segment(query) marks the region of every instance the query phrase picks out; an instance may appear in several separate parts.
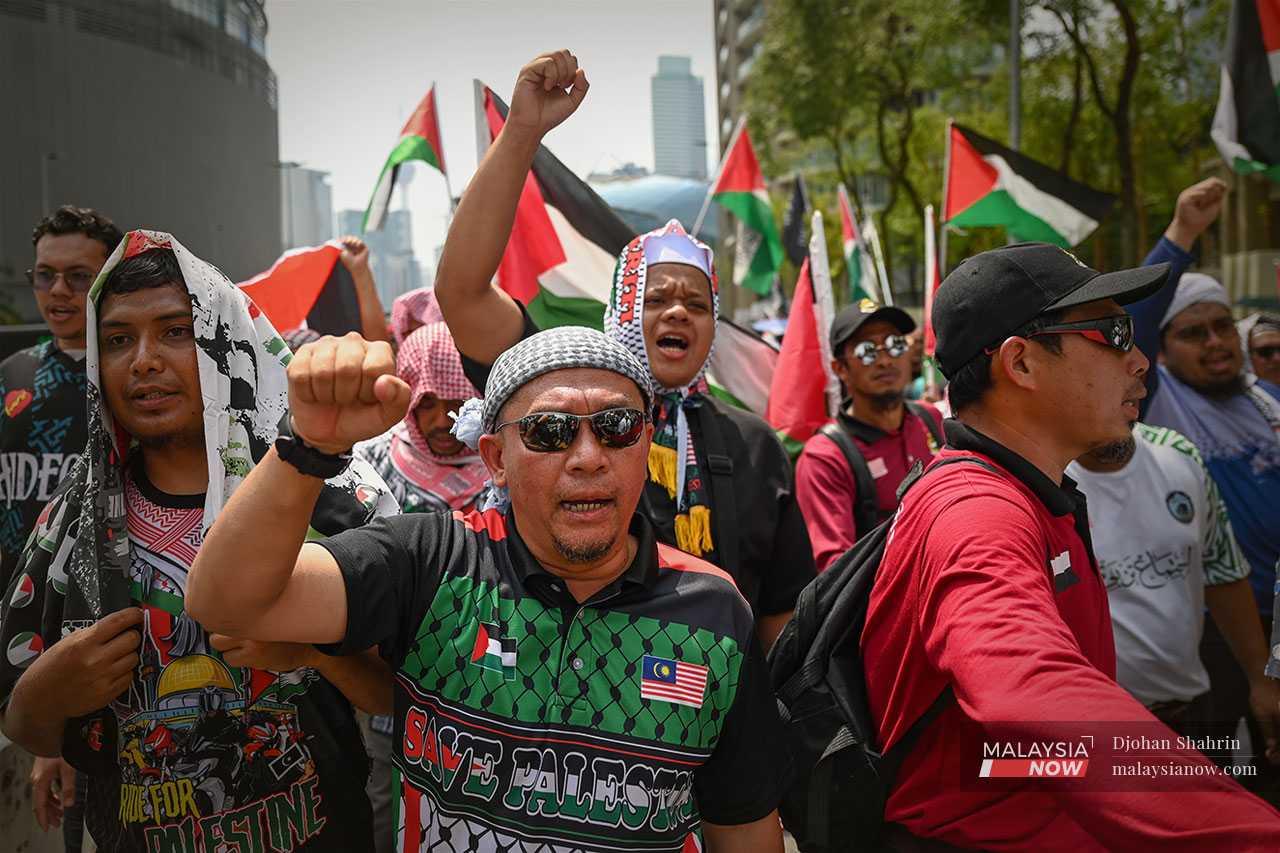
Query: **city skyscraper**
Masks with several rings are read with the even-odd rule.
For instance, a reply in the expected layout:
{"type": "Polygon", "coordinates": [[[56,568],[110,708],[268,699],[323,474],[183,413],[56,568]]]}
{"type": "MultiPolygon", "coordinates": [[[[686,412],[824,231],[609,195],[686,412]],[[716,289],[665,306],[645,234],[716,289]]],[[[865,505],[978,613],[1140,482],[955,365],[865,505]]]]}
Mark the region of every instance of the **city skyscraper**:
{"type": "Polygon", "coordinates": [[[370,248],[370,265],[378,295],[385,309],[389,312],[394,299],[404,293],[423,286],[422,270],[413,252],[411,211],[402,209],[388,212],[386,221],[380,229],[361,234],[360,229],[364,214],[364,210],[345,210],[338,213],[339,236],[350,234],[360,235],[370,248]]]}
{"type": "Polygon", "coordinates": [[[333,215],[331,193],[327,172],[305,168],[295,162],[280,163],[282,212],[281,231],[284,249],[318,245],[333,237],[333,215]]]}
{"type": "Polygon", "coordinates": [[[702,78],[692,75],[690,58],[678,56],[659,56],[658,71],[651,79],[651,93],[654,142],[655,174],[698,179],[707,178],[707,143],[705,129],[704,93],[702,78]]]}

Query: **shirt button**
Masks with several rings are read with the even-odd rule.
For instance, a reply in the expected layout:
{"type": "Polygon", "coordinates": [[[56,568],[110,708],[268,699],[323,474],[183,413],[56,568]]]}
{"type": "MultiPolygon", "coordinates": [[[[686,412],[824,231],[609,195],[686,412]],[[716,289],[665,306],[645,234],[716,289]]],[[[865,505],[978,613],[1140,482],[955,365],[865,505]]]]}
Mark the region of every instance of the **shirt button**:
{"type": "Polygon", "coordinates": [[[583,669],[584,664],[583,660],[579,657],[575,657],[572,661],[571,665],[574,670],[579,671],[583,669]]]}

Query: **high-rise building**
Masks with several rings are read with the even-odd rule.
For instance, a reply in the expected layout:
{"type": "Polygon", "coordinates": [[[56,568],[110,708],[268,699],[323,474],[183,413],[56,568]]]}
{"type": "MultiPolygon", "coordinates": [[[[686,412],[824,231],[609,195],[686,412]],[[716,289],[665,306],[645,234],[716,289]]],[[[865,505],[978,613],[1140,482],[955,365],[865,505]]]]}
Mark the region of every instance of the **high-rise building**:
{"type": "Polygon", "coordinates": [[[705,128],[704,92],[702,79],[691,74],[691,58],[678,56],[659,56],[658,71],[651,79],[652,114],[655,166],[655,174],[696,179],[707,178],[707,144],[705,128]]]}
{"type": "MultiPolygon", "coordinates": [[[[424,278],[421,267],[414,255],[412,237],[412,219],[410,211],[402,209],[390,211],[382,228],[362,235],[370,250],[370,264],[379,298],[388,312],[395,297],[422,286],[424,278]]],[[[339,234],[360,234],[364,210],[345,210],[338,213],[339,234]]]]}
{"type": "Polygon", "coordinates": [[[717,155],[725,150],[742,111],[747,77],[763,46],[762,41],[766,4],[765,0],[714,0],[716,52],[716,68],[719,148],[717,155]]]}
{"type": "Polygon", "coordinates": [[[288,162],[280,164],[281,196],[282,206],[281,231],[284,249],[318,245],[333,237],[333,216],[331,190],[328,180],[329,173],[306,168],[297,163],[288,162]]]}
{"type": "Polygon", "coordinates": [[[236,281],[267,269],[282,251],[276,79],[265,57],[267,20],[262,0],[149,0],[145,2],[103,2],[99,0],[3,0],[0,4],[0,161],[5,164],[0,198],[0,318],[38,320],[39,312],[22,273],[32,263],[31,227],[57,205],[71,204],[99,209],[124,229],[146,227],[171,231],[189,250],[217,265],[236,281]]]}

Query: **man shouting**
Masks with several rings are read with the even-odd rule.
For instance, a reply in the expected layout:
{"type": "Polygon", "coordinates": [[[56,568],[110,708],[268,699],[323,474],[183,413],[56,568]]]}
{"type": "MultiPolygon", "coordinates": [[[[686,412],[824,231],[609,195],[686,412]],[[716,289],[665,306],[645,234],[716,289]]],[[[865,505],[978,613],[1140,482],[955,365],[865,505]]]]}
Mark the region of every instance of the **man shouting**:
{"type": "MultiPolygon", "coordinates": [[[[340,470],[353,443],[385,431],[405,415],[411,389],[395,375],[390,348],[351,335],[306,346],[289,367],[295,441],[268,455],[229,504],[193,567],[189,602],[199,619],[235,636],[331,644],[338,655],[376,645],[396,670],[395,762],[401,774],[399,849],[512,849],[782,851],[777,811],[789,764],[748,606],[724,571],[656,541],[653,526],[636,508],[646,480],[652,398],[648,371],[624,346],[591,329],[562,327],[531,336],[497,358],[487,384],[478,447],[496,486],[507,491],[511,506],[467,515],[411,514],[305,546],[303,539],[322,476],[340,470]]],[[[470,403],[460,417],[468,421],[479,403],[470,403]]]]}

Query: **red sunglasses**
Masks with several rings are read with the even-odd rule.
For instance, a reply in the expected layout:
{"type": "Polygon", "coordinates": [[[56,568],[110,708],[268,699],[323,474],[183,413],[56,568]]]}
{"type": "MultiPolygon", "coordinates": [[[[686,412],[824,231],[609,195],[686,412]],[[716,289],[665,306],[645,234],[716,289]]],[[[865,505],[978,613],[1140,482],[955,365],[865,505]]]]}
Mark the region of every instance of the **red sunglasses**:
{"type": "MultiPolygon", "coordinates": [[[[1079,334],[1097,343],[1125,352],[1132,350],[1134,343],[1134,330],[1132,317],[1126,313],[1095,319],[1047,326],[1021,336],[1028,338],[1044,335],[1057,334],[1079,334]]],[[[998,349],[997,347],[983,349],[986,355],[994,355],[998,349]]]]}

